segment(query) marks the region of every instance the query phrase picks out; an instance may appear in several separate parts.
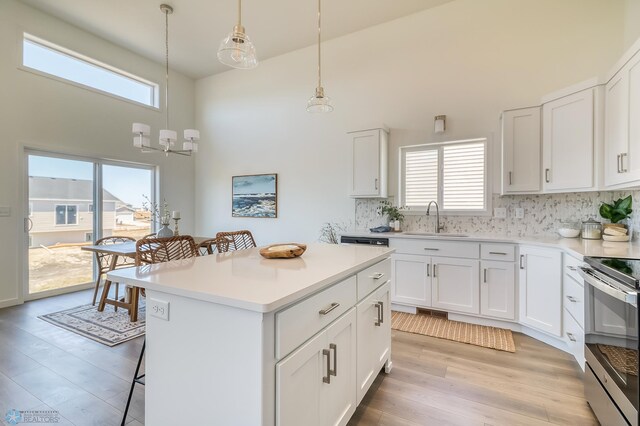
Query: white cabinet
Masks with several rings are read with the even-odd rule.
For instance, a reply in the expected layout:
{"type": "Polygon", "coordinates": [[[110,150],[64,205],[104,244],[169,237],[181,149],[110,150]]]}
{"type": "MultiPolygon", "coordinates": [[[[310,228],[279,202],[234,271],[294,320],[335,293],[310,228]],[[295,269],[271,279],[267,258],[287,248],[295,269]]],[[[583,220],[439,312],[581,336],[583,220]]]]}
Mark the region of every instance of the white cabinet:
{"type": "Polygon", "coordinates": [[[527,192],[525,193],[539,192],[541,188],[541,135],[540,129],[541,125],[540,108],[535,107],[506,111],[502,115],[502,194],[527,192]]]}
{"type": "Polygon", "coordinates": [[[640,114],[640,53],[636,53],[606,85],[605,106],[605,186],[636,185],[640,184],[640,122],[638,118],[640,114]]]}
{"type": "Polygon", "coordinates": [[[489,261],[481,260],[482,281],[480,288],[480,314],[484,316],[488,316],[502,319],[515,320],[515,266],[513,262],[493,261],[489,261]]]}
{"type": "Polygon", "coordinates": [[[427,256],[400,254],[394,254],[392,257],[392,293],[391,297],[394,303],[406,304],[412,306],[431,307],[431,279],[430,275],[431,265],[431,258],[427,256]]]}
{"type": "Polygon", "coordinates": [[[390,290],[388,282],[375,291],[356,306],[357,312],[357,403],[359,404],[376,377],[378,373],[389,357],[391,348],[390,343],[391,323],[390,290]]]}
{"type": "Polygon", "coordinates": [[[276,423],[281,426],[296,425],[345,425],[356,410],[356,309],[352,308],[348,313],[281,361],[276,366],[276,423]]]}
{"type": "Polygon", "coordinates": [[[354,132],[349,133],[350,141],[350,152],[349,157],[351,170],[350,177],[350,195],[355,198],[387,198],[387,187],[388,161],[387,157],[388,149],[388,134],[386,130],[382,129],[373,129],[354,132]]]}
{"type": "Polygon", "coordinates": [[[594,94],[595,89],[591,88],[543,104],[543,167],[544,171],[543,180],[543,188],[545,192],[587,190],[594,188],[594,115],[595,111],[594,94]]]}
{"type": "Polygon", "coordinates": [[[479,260],[438,257],[432,259],[433,264],[432,271],[432,307],[451,311],[479,314],[479,260]]]}
{"type": "Polygon", "coordinates": [[[519,280],[520,288],[520,322],[531,327],[559,337],[562,336],[562,259],[561,252],[556,250],[530,246],[520,246],[519,280]]]}

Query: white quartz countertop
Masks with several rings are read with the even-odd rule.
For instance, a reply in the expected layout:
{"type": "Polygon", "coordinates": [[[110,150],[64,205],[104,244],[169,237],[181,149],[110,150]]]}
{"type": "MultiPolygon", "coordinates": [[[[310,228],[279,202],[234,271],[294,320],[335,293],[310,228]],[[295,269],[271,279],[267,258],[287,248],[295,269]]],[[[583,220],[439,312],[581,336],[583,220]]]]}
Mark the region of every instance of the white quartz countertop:
{"type": "Polygon", "coordinates": [[[271,312],[307,296],[333,283],[348,277],[390,256],[393,250],[385,247],[376,247],[352,245],[309,244],[305,253],[300,257],[292,259],[264,259],[257,248],[169,262],[161,264],[122,269],[108,273],[109,279],[148,289],[259,312],[271,312]]]}
{"type": "Polygon", "coordinates": [[[357,237],[421,239],[455,241],[503,243],[534,245],[563,249],[574,257],[611,257],[640,259],[640,244],[632,242],[609,242],[602,240],[590,240],[578,238],[544,237],[534,236],[509,236],[497,234],[465,233],[463,237],[453,234],[449,236],[445,233],[438,236],[434,235],[415,235],[419,233],[405,232],[373,233],[367,230],[346,231],[341,235],[357,237]]]}

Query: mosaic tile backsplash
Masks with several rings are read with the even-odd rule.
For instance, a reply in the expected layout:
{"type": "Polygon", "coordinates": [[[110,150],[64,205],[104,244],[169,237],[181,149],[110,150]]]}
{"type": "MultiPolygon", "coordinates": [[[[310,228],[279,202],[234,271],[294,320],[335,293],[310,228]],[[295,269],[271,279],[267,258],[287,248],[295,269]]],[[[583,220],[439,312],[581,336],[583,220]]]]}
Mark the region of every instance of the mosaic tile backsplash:
{"type": "MultiPolygon", "coordinates": [[[[507,208],[507,219],[502,219],[489,216],[442,216],[441,221],[445,227],[444,232],[494,234],[517,237],[532,236],[557,236],[558,225],[564,221],[582,221],[591,218],[605,222],[598,213],[601,202],[610,202],[615,199],[632,195],[634,202],[634,211],[629,221],[633,230],[634,240],[637,239],[640,228],[640,191],[609,191],[607,192],[593,192],[537,195],[515,195],[501,196],[494,194],[492,200],[492,208],[507,208]],[[515,208],[523,208],[525,213],[524,219],[515,219],[515,208]]],[[[380,203],[380,199],[357,199],[355,205],[355,221],[356,229],[367,229],[386,223],[386,217],[377,216],[377,209],[380,203]]],[[[435,213],[433,216],[419,215],[406,215],[402,227],[403,231],[418,232],[433,232],[435,225],[435,213]]]]}

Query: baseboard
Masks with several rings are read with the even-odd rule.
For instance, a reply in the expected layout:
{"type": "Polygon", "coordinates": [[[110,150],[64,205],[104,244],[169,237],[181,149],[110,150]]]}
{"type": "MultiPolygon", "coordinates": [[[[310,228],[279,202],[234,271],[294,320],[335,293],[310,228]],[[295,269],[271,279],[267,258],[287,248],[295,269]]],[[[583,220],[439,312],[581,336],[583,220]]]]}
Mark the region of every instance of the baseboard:
{"type": "Polygon", "coordinates": [[[412,314],[416,314],[417,312],[417,308],[415,307],[403,305],[396,304],[392,303],[391,306],[391,310],[394,311],[402,312],[412,314]]]}
{"type": "Polygon", "coordinates": [[[13,298],[15,299],[8,299],[0,301],[0,308],[4,308],[22,304],[24,303],[23,301],[17,298],[13,298]]]}

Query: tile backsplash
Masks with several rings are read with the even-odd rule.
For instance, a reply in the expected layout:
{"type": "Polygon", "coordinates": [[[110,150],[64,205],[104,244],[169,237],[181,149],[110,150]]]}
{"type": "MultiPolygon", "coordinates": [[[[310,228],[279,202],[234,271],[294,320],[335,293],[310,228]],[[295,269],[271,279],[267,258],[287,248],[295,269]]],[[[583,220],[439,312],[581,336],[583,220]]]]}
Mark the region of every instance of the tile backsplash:
{"type": "MultiPolygon", "coordinates": [[[[561,221],[581,221],[591,218],[602,221],[598,211],[601,202],[610,202],[615,199],[632,195],[634,200],[634,211],[630,220],[636,240],[640,226],[640,205],[637,204],[640,199],[640,191],[608,191],[606,192],[592,192],[536,195],[515,195],[501,196],[494,194],[492,200],[492,208],[506,208],[508,217],[504,219],[487,216],[442,216],[441,221],[445,227],[445,232],[468,233],[492,233],[509,236],[557,236],[556,230],[561,221]],[[524,208],[524,219],[515,219],[515,208],[524,208]]],[[[357,199],[355,205],[355,221],[356,229],[366,229],[386,223],[386,217],[377,216],[377,209],[380,203],[379,199],[357,199]]],[[[402,227],[406,231],[418,231],[429,232],[434,230],[435,214],[433,216],[419,215],[406,215],[402,227]]]]}

